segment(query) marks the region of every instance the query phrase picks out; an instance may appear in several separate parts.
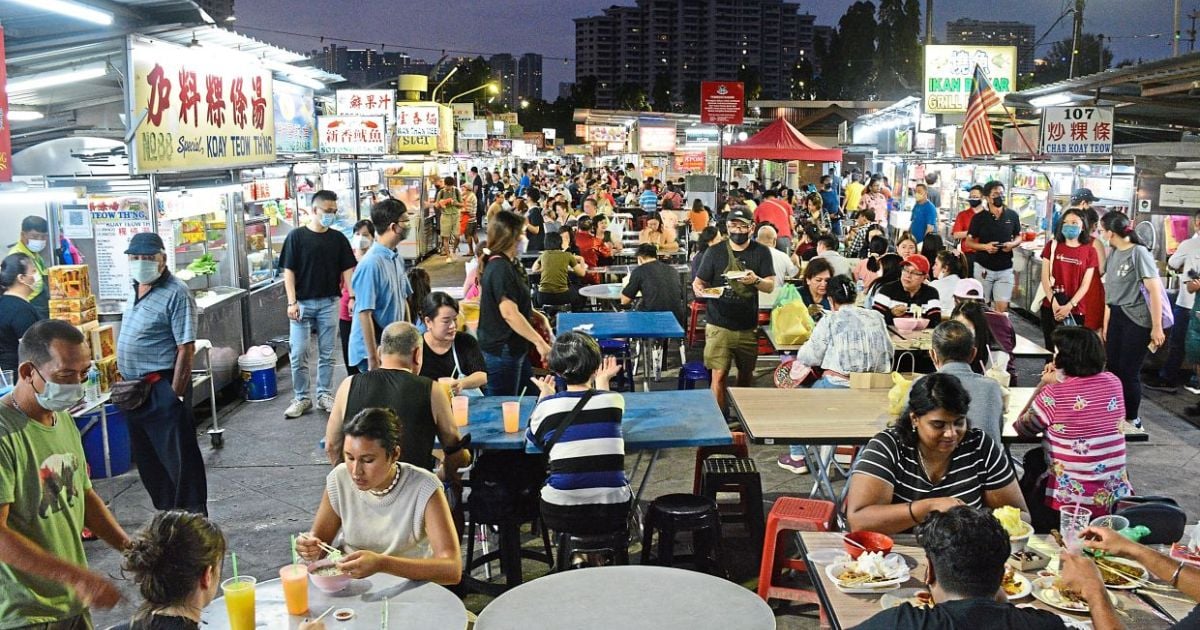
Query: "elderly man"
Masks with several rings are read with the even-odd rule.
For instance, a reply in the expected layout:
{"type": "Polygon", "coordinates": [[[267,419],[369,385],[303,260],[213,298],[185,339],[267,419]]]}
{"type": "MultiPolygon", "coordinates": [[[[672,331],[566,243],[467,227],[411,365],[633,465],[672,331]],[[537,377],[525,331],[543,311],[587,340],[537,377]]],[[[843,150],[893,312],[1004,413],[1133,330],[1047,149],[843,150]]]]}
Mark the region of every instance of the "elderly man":
{"type": "Polygon", "coordinates": [[[786,253],[777,248],[778,239],[776,230],[772,225],[766,224],[761,226],[756,234],[756,241],[768,248],[771,255],[774,272],[774,288],[772,292],[761,298],[762,302],[769,305],[773,305],[775,300],[786,281],[797,276],[801,272],[794,256],[786,253]]]}
{"type": "Polygon", "coordinates": [[[331,464],[335,465],[342,461],[342,427],[346,418],[352,418],[366,408],[385,407],[395,412],[401,421],[401,461],[430,470],[436,466],[433,449],[435,435],[443,446],[446,463],[442,471],[455,477],[458,469],[467,466],[470,458],[454,422],[448,389],[420,375],[423,351],[423,337],[411,323],[395,321],[384,329],[379,349],[379,367],[347,378],[339,386],[327,425],[325,438],[326,452],[331,464]]]}
{"type": "Polygon", "coordinates": [[[827,260],[830,264],[833,270],[833,275],[838,275],[851,276],[851,262],[839,252],[839,244],[837,239],[831,235],[827,234],[819,237],[816,243],[816,251],[818,256],[827,260]]]}
{"type": "Polygon", "coordinates": [[[157,233],[140,233],[133,236],[126,251],[134,284],[122,321],[118,343],[118,367],[125,380],[142,380],[150,386],[149,395],[141,407],[127,413],[133,456],[142,482],[150,495],[155,508],[161,510],[181,509],[207,515],[207,485],[205,467],[198,445],[192,414],[191,383],[198,314],[195,300],[187,286],[167,271],[164,243],[157,233]]]}
{"type": "Polygon", "coordinates": [[[970,397],[967,417],[971,426],[980,428],[996,442],[1000,444],[1005,408],[1002,388],[996,380],[973,372],[970,363],[974,360],[976,351],[974,333],[964,324],[956,320],[949,320],[941,323],[934,329],[930,357],[938,372],[956,376],[970,397]]]}
{"type": "Polygon", "coordinates": [[[28,299],[38,313],[40,319],[47,319],[49,315],[49,288],[47,284],[47,267],[42,253],[48,247],[49,229],[46,219],[36,216],[27,216],[21,221],[19,240],[8,252],[9,254],[20,253],[29,257],[34,263],[36,270],[36,279],[28,299]]]}
{"type": "Polygon", "coordinates": [[[66,322],[45,319],[28,328],[21,342],[15,388],[0,400],[0,594],[0,628],[36,626],[70,629],[91,627],[88,607],[111,609],[120,599],[120,592],[109,578],[89,570],[79,532],[86,526],[115,549],[123,551],[129,546],[129,538],[89,483],[79,430],[66,410],[81,400],[91,356],[82,334],[66,322]]]}

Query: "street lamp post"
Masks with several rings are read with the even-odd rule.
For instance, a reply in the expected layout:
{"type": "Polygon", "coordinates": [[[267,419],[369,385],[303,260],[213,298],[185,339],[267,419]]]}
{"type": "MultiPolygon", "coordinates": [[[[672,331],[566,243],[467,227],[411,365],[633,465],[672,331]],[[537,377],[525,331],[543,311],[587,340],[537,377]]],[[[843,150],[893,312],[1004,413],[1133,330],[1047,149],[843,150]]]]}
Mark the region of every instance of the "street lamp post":
{"type": "Polygon", "coordinates": [[[481,90],[487,89],[492,94],[497,94],[499,91],[499,86],[494,82],[489,82],[456,95],[449,99],[448,103],[454,103],[457,99],[481,90]]]}

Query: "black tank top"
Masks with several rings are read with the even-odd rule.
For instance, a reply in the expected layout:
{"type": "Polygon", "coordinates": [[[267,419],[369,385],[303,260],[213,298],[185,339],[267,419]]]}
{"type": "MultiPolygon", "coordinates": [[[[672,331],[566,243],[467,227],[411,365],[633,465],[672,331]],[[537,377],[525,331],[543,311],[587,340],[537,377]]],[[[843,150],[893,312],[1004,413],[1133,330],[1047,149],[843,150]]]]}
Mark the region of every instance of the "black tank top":
{"type": "Polygon", "coordinates": [[[436,427],[431,408],[433,380],[398,369],[375,369],[355,375],[352,379],[344,416],[345,422],[364,409],[375,407],[389,408],[399,417],[401,429],[401,452],[400,461],[432,471],[436,462],[432,452],[436,431],[436,427]]]}

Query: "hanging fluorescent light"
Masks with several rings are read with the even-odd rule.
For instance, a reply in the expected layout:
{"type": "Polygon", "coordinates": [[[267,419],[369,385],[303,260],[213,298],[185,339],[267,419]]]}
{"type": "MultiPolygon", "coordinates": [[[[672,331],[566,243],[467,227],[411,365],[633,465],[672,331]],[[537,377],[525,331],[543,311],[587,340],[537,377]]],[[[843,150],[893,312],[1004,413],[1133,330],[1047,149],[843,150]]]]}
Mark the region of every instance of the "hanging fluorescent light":
{"type": "Polygon", "coordinates": [[[34,110],[9,110],[8,115],[8,120],[18,122],[36,121],[44,118],[44,114],[42,112],[34,110]]]}
{"type": "Polygon", "coordinates": [[[106,76],[107,70],[106,64],[97,64],[66,71],[52,72],[12,78],[7,83],[6,92],[10,94],[17,92],[27,91],[67,84],[106,76]]]}
{"type": "Polygon", "coordinates": [[[105,26],[111,25],[113,21],[113,13],[102,10],[83,3],[66,0],[11,0],[16,3],[70,17],[105,26]]]}
{"type": "Polygon", "coordinates": [[[1036,97],[1029,100],[1029,104],[1035,108],[1041,108],[1062,105],[1069,103],[1073,100],[1073,95],[1069,93],[1058,93],[1049,95],[1036,97]]]}
{"type": "Polygon", "coordinates": [[[0,201],[12,203],[66,203],[76,200],[79,196],[73,188],[53,188],[37,189],[25,187],[16,187],[11,189],[0,188],[0,201]]]}

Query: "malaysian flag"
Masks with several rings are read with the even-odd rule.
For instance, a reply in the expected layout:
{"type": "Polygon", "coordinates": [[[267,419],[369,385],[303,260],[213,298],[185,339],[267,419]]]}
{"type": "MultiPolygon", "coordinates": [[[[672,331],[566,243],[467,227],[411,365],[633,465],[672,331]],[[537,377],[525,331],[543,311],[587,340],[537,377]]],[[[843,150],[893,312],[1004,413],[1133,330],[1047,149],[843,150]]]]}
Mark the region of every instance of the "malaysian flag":
{"type": "Polygon", "coordinates": [[[979,65],[975,65],[972,90],[968,102],[959,156],[966,158],[984,155],[994,155],[998,153],[988,116],[988,110],[1000,106],[1001,100],[991,87],[990,82],[979,65]]]}

